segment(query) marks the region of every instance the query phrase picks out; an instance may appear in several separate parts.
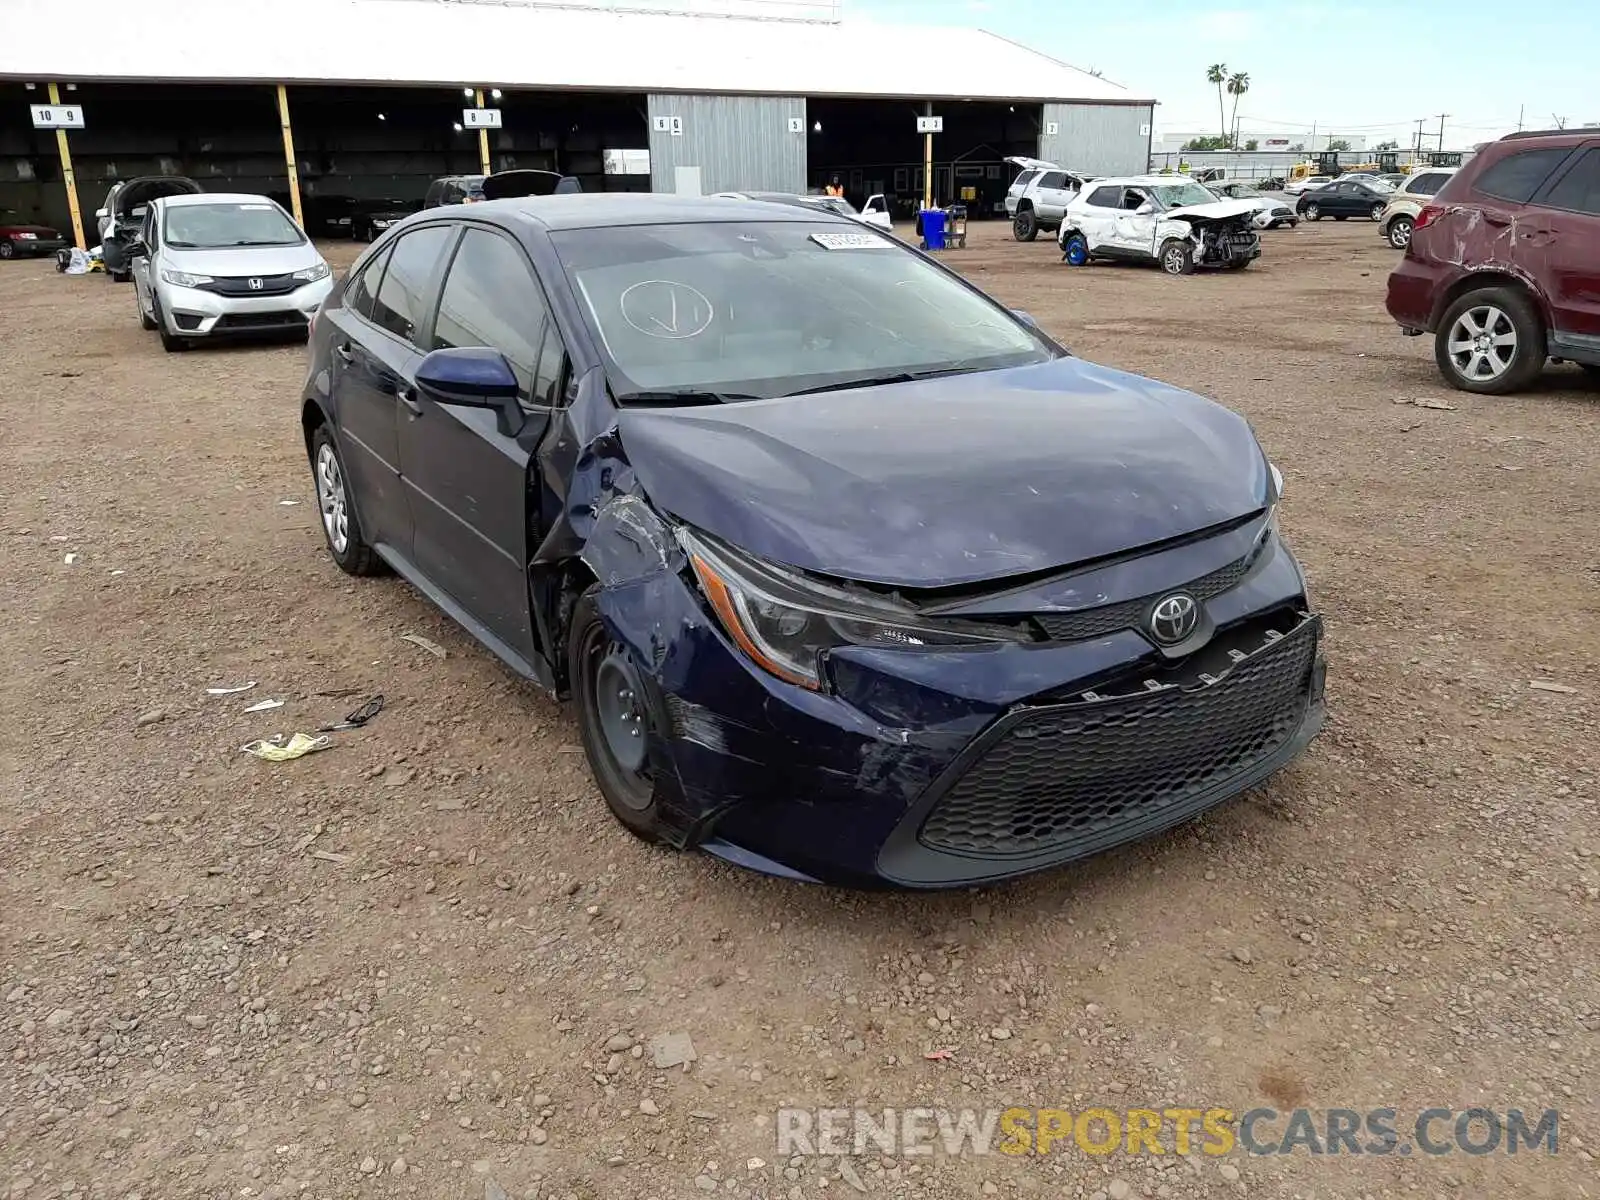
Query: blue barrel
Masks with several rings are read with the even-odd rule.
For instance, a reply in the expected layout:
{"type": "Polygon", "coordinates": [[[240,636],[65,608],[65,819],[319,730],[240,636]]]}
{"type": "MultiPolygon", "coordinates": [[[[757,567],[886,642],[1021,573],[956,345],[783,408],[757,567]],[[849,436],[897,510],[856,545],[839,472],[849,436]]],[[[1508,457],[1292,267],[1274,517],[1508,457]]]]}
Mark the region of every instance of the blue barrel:
{"type": "Polygon", "coordinates": [[[946,213],[942,210],[933,209],[922,212],[922,228],[925,247],[929,250],[942,250],[946,248],[946,213]]]}

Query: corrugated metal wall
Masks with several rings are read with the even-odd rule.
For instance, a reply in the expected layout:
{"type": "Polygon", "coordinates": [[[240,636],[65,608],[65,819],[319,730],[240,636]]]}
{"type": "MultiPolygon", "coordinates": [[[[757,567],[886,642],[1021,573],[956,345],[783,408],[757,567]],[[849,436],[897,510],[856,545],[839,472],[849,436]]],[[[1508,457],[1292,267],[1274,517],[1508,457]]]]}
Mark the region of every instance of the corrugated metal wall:
{"type": "Polygon", "coordinates": [[[1076,103],[1047,103],[1043,107],[1039,157],[1087,174],[1102,175],[1142,174],[1147,170],[1153,108],[1149,106],[1076,103]]]}
{"type": "Polygon", "coordinates": [[[733,190],[765,190],[804,193],[807,174],[806,100],[802,97],[652,94],[648,97],[650,159],[653,191],[676,192],[681,168],[698,168],[702,194],[733,190]]]}

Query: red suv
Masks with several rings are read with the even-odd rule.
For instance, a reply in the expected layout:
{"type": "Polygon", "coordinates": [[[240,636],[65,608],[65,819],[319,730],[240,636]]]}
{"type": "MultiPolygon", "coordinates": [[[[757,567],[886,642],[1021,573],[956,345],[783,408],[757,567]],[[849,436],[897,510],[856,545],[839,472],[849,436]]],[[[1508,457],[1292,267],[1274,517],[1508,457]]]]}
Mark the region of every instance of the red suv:
{"type": "Polygon", "coordinates": [[[1405,256],[1388,280],[1387,309],[1408,336],[1433,333],[1438,367],[1451,386],[1480,394],[1502,394],[1525,388],[1539,375],[1547,358],[1577,363],[1600,379],[1600,127],[1577,130],[1516,133],[1484,146],[1419,212],[1405,256]]]}

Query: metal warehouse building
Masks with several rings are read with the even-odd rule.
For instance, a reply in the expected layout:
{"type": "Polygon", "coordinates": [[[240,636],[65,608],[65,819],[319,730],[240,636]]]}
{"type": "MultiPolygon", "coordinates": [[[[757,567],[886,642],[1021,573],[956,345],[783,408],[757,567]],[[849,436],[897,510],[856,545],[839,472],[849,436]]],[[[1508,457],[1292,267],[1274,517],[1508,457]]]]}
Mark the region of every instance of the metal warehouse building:
{"type": "Polygon", "coordinates": [[[884,192],[899,213],[910,212],[924,192],[924,143],[916,118],[938,116],[931,190],[938,202],[966,201],[975,216],[996,213],[1015,170],[1003,161],[1013,155],[1039,156],[1094,175],[1141,171],[1148,161],[1154,101],[1007,39],[981,31],[879,25],[842,19],[834,0],[666,0],[671,9],[642,0],[597,0],[598,8],[520,0],[148,0],[133,10],[115,0],[83,0],[72,6],[74,34],[62,31],[60,7],[49,0],[5,0],[0,50],[0,206],[70,228],[60,141],[65,143],[91,243],[94,212],[112,181],[145,174],[191,175],[207,190],[247,190],[304,203],[308,227],[352,198],[417,200],[438,175],[532,167],[578,176],[585,190],[723,191],[747,189],[806,191],[837,177],[853,201],[884,192]],[[75,106],[84,124],[62,134],[34,127],[31,105],[75,106]],[[499,127],[477,131],[465,109],[495,109],[499,127]]]}

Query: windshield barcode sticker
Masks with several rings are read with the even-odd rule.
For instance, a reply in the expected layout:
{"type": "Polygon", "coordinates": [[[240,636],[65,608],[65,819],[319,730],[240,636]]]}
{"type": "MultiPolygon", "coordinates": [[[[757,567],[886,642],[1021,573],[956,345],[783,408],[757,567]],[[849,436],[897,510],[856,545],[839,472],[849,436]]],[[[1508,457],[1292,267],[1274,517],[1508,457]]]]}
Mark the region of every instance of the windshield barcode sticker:
{"type": "Polygon", "coordinates": [[[827,250],[842,250],[888,248],[888,244],[886,240],[873,233],[813,233],[810,239],[827,250]]]}

